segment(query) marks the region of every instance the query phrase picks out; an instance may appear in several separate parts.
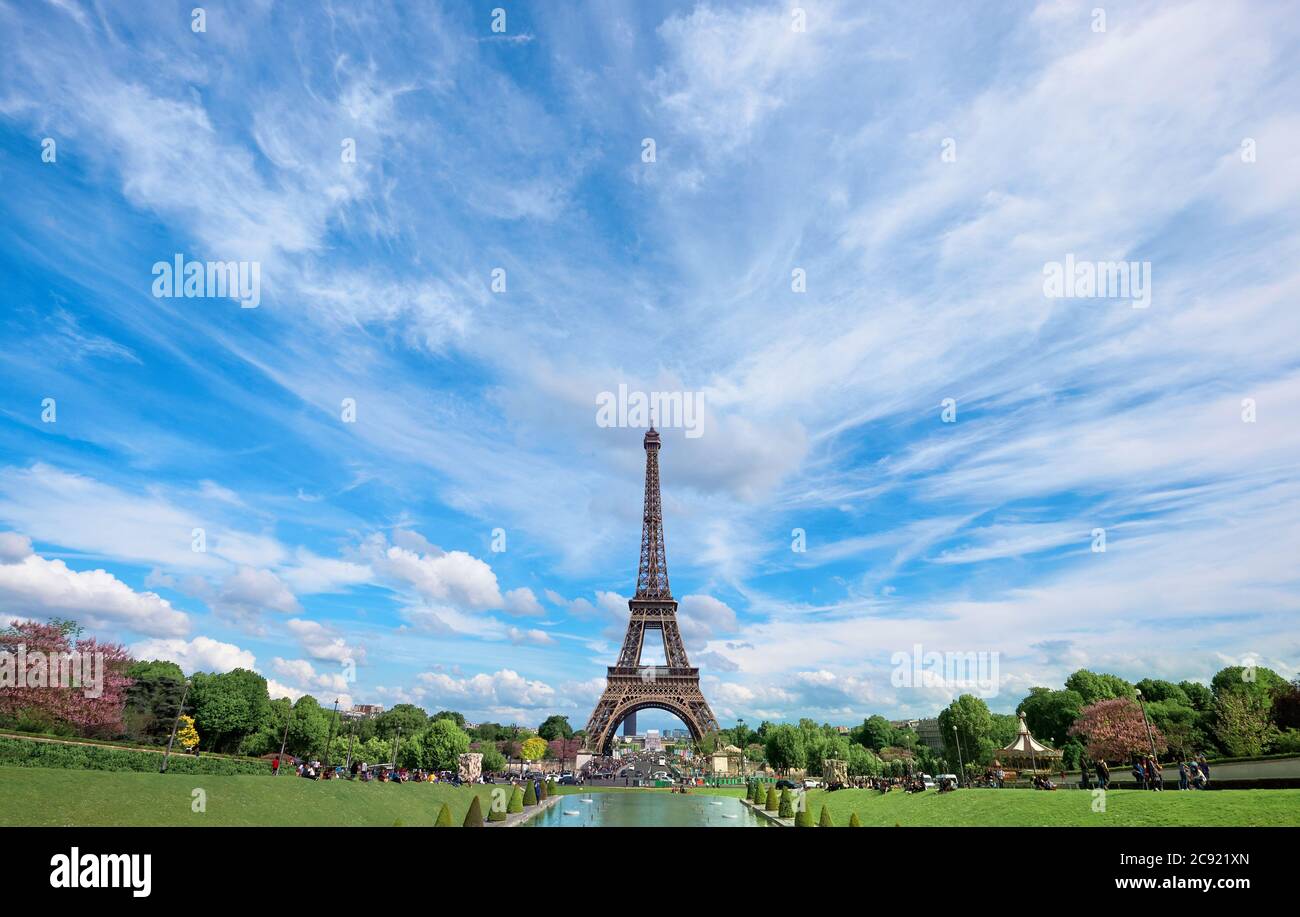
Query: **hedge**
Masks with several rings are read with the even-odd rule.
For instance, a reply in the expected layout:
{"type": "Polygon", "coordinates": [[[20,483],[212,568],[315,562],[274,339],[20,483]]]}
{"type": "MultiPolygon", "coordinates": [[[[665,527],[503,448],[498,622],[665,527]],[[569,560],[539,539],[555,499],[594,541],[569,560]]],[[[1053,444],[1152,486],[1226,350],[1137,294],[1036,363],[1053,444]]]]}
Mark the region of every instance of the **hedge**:
{"type": "MultiPolygon", "coordinates": [[[[158,772],[162,764],[161,753],[93,746],[64,744],[0,737],[0,766],[117,771],[158,772]]],[[[168,773],[227,776],[232,775],[249,775],[272,776],[271,765],[265,761],[204,756],[197,758],[184,753],[173,752],[168,761],[168,773]]]]}

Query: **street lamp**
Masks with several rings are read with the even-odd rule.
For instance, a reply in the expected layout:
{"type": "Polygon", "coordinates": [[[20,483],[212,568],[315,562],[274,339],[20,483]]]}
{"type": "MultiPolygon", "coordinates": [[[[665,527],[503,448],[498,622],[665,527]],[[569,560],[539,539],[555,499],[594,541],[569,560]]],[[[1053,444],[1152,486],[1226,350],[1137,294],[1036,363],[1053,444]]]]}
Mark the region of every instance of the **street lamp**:
{"type": "Polygon", "coordinates": [[[190,680],[185,680],[182,697],[174,720],[173,727],[160,769],[160,773],[165,773],[167,768],[169,758],[176,736],[178,728],[179,720],[182,714],[190,685],[190,680]]]}
{"type": "Polygon", "coordinates": [[[332,744],[332,740],[337,722],[339,699],[335,699],[329,734],[327,741],[327,746],[325,751],[324,768],[328,769],[330,751],[332,744]]]}
{"type": "MultiPolygon", "coordinates": [[[[295,711],[291,702],[286,717],[286,722],[283,734],[281,747],[279,755],[280,767],[283,768],[283,762],[287,740],[287,734],[295,711]]],[[[279,767],[274,771],[273,776],[278,776],[280,769],[279,767]]]]}
{"type": "Polygon", "coordinates": [[[1135,689],[1136,694],[1141,708],[1145,727],[1148,737],[1153,761],[1157,760],[1157,756],[1150,724],[1146,714],[1144,701],[1142,693],[1140,689],[1135,689]]]}
{"type": "Polygon", "coordinates": [[[964,766],[962,760],[960,744],[960,738],[956,724],[954,723],[953,728],[959,762],[958,775],[958,786],[961,787],[964,771],[964,766]]]}

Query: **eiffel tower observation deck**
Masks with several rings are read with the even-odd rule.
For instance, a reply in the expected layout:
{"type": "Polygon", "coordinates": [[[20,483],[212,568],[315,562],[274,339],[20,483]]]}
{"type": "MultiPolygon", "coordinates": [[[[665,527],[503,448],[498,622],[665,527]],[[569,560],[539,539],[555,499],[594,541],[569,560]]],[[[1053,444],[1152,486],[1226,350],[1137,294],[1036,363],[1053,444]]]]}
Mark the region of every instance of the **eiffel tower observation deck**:
{"type": "Polygon", "coordinates": [[[700,689],[698,668],[691,667],[676,619],[677,603],[672,596],[667,567],[660,486],[659,457],[662,445],[659,433],[651,426],[643,437],[646,460],[642,537],[635,596],[629,600],[630,619],[617,663],[607,669],[607,685],[588,722],[586,729],[588,748],[601,755],[609,752],[619,723],[637,711],[650,708],[664,710],[680,718],[696,741],[719,728],[715,717],[700,689]],[[657,631],[664,641],[665,666],[644,666],[640,660],[647,631],[657,631]]]}

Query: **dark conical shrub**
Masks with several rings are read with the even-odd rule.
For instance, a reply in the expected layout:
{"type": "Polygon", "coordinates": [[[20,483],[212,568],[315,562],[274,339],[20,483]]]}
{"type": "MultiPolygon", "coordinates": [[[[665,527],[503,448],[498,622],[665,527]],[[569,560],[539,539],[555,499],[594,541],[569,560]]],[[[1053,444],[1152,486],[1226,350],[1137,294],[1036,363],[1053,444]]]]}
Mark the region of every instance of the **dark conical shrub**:
{"type": "Polygon", "coordinates": [[[777,811],[779,807],[779,798],[774,787],[769,787],[766,797],[764,807],[766,811],[773,812],[777,811]]]}
{"type": "Polygon", "coordinates": [[[828,809],[824,803],[820,812],[819,823],[819,827],[834,827],[834,824],[828,809]]]}
{"type": "Polygon", "coordinates": [[[754,789],[753,800],[756,806],[764,806],[766,801],[767,788],[762,781],[756,781],[754,789]]]}
{"type": "Polygon", "coordinates": [[[490,806],[487,818],[487,822],[503,822],[507,820],[507,813],[503,810],[494,806],[490,806]]]}
{"type": "Polygon", "coordinates": [[[856,812],[851,814],[849,822],[849,827],[861,827],[861,823],[859,817],[856,812]]]}
{"type": "Polygon", "coordinates": [[[517,786],[513,788],[510,799],[506,810],[510,813],[518,813],[523,811],[524,800],[523,791],[517,786]]]}
{"type": "Polygon", "coordinates": [[[452,818],[449,806],[445,803],[443,803],[435,821],[435,827],[452,827],[452,818]]]}
{"type": "Polygon", "coordinates": [[[482,827],[484,822],[481,803],[478,795],[473,795],[470,806],[463,823],[463,827],[482,827]]]}
{"type": "Polygon", "coordinates": [[[786,818],[791,818],[795,815],[792,795],[789,789],[783,789],[779,801],[779,817],[786,818]]]}
{"type": "Polygon", "coordinates": [[[541,791],[539,801],[544,800],[551,795],[551,791],[549,781],[543,780],[540,785],[541,791]]]}
{"type": "Polygon", "coordinates": [[[794,818],[794,823],[795,827],[804,828],[809,828],[814,827],[810,812],[805,804],[799,810],[794,818]]]}
{"type": "Polygon", "coordinates": [[[529,780],[526,784],[526,788],[523,795],[523,806],[536,806],[538,801],[533,781],[529,780]]]}

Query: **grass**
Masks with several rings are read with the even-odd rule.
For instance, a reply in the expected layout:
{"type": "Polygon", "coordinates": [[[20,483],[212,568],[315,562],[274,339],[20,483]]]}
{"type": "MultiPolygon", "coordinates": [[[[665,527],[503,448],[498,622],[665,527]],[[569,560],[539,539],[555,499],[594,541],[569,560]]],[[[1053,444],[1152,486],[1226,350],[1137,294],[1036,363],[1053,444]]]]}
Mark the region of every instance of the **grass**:
{"type": "Polygon", "coordinates": [[[1024,789],[985,790],[977,789],[942,795],[934,791],[912,796],[896,791],[883,795],[870,790],[809,791],[808,804],[815,822],[825,803],[836,826],[847,826],[851,813],[856,811],[863,826],[1030,826],[1053,827],[1080,826],[1300,826],[1300,789],[1147,792],[1134,790],[1113,790],[1105,795],[1105,812],[1093,812],[1094,798],[1091,792],[1076,790],[1047,792],[1024,789]]]}
{"type": "MultiPolygon", "coordinates": [[[[494,786],[461,787],[439,784],[391,784],[303,780],[297,777],[219,776],[0,767],[0,824],[18,826],[431,826],[443,802],[449,803],[454,825],[461,825],[474,792],[481,797],[486,812],[494,786]],[[193,789],[206,791],[206,813],[191,811],[193,789]]],[[[811,791],[808,795],[814,821],[826,803],[836,826],[846,826],[851,812],[857,812],[863,826],[1160,826],[1300,826],[1300,790],[1232,790],[1197,792],[1115,790],[1107,794],[1105,813],[1093,812],[1093,794],[1084,791],[966,790],[941,795],[933,791],[914,797],[895,791],[883,796],[870,790],[811,791]]],[[[561,786],[560,793],[624,792],[667,793],[667,789],[561,786]]],[[[742,796],[743,787],[693,788],[698,795],[742,796]]]]}
{"type": "Polygon", "coordinates": [[[0,768],[0,824],[28,826],[432,826],[444,801],[450,806],[454,826],[461,826],[473,793],[479,794],[485,813],[491,800],[492,785],[462,788],[441,784],[398,784],[339,781],[311,781],[288,775],[272,778],[255,776],[162,775],[155,773],[70,770],[38,768],[0,768]],[[191,811],[193,789],[206,791],[206,813],[191,811]]]}

